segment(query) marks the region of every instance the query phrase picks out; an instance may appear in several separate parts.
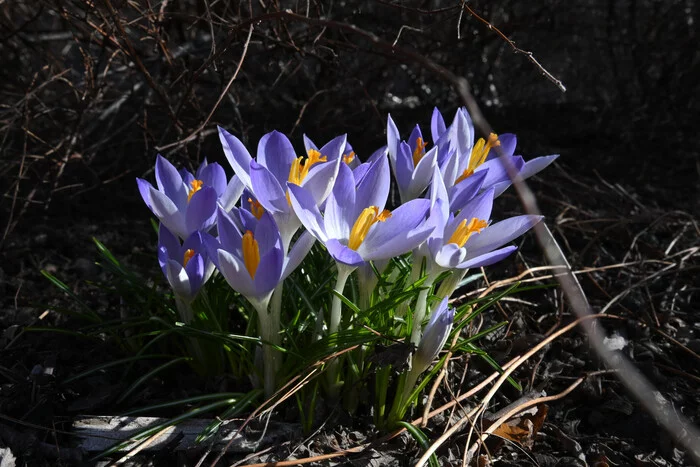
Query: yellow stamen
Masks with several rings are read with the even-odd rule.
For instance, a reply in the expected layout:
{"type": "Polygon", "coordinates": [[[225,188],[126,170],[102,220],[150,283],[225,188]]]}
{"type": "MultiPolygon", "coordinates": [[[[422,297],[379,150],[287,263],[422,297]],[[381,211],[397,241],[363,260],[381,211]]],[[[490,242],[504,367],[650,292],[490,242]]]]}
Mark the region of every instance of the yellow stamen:
{"type": "MultiPolygon", "coordinates": [[[[320,152],[314,149],[308,149],[308,156],[304,161],[303,157],[296,158],[292,163],[288,178],[288,182],[301,186],[311,167],[317,163],[327,161],[327,156],[322,156],[320,152]]],[[[288,191],[286,196],[288,204],[292,205],[288,191]]]]}
{"type": "Polygon", "coordinates": [[[474,146],[471,152],[468,166],[455,182],[457,184],[472,175],[479,166],[484,163],[491,149],[501,145],[496,134],[491,133],[487,142],[482,138],[479,139],[474,146]]]}
{"type": "Polygon", "coordinates": [[[480,231],[488,225],[488,221],[475,218],[472,218],[467,225],[467,219],[462,220],[453,233],[448,242],[457,244],[461,249],[473,233],[480,233],[480,231]]]}
{"type": "Polygon", "coordinates": [[[380,213],[377,206],[371,206],[364,209],[358,217],[351,230],[348,245],[349,248],[356,250],[363,242],[371,226],[379,221],[383,222],[392,216],[391,212],[385,209],[380,213]]]}
{"type": "Polygon", "coordinates": [[[356,155],[354,151],[351,151],[351,152],[342,156],[343,160],[343,162],[349,165],[354,159],[355,159],[356,155]]]}
{"type": "Polygon", "coordinates": [[[252,231],[247,230],[242,239],[243,260],[244,264],[252,279],[254,280],[260,260],[260,256],[258,243],[254,238],[252,231]]]}
{"type": "Polygon", "coordinates": [[[188,195],[188,202],[190,201],[193,195],[203,187],[203,182],[200,180],[195,179],[190,182],[191,188],[191,189],[188,195]]]}
{"type": "Polygon", "coordinates": [[[260,220],[265,211],[263,207],[260,202],[249,197],[248,202],[250,206],[250,210],[252,214],[256,217],[256,219],[260,220]]]}
{"type": "Polygon", "coordinates": [[[425,154],[425,149],[428,143],[423,141],[422,137],[418,137],[416,141],[416,145],[413,152],[413,157],[414,169],[425,154]]]}
{"type": "Polygon", "coordinates": [[[187,249],[184,254],[183,261],[183,267],[186,267],[188,263],[195,254],[195,251],[192,249],[187,249]]]}

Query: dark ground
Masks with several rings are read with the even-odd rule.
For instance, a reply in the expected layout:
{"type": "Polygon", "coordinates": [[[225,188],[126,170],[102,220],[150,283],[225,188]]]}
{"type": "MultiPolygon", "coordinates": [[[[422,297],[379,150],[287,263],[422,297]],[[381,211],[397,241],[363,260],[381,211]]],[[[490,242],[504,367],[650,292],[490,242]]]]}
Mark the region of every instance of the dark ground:
{"type": "MultiPolygon", "coordinates": [[[[69,422],[76,414],[118,414],[130,408],[113,404],[122,387],[98,379],[68,389],[59,382],[85,369],[116,358],[120,351],[105,343],[83,342],[69,335],[20,332],[28,324],[70,328],[76,324],[54,310],[68,301],[39,274],[41,268],[55,273],[92,306],[117,317],[120,301],[87,283],[109,277],[95,265],[94,235],[120,259],[145,275],[158,275],[152,233],[133,178],[146,175],[159,151],[178,164],[196,165],[204,157],[225,163],[215,132],[216,123],[252,142],[271,129],[281,129],[300,147],[302,130],[319,142],[345,131],[361,157],[382,144],[387,111],[404,130],[415,121],[427,126],[434,105],[451,114],[460,103],[445,79],[418,59],[390,47],[405,24],[397,45],[465,77],[491,125],[499,132],[516,132],[523,155],[561,153],[558,163],[531,183],[551,228],[578,276],[593,308],[624,318],[602,323],[676,410],[697,423],[700,416],[700,312],[698,304],[700,139],[698,133],[700,66],[697,31],[700,7],[692,1],[601,1],[477,2],[468,4],[568,86],[565,94],[543,76],[535,65],[455,2],[366,2],[343,4],[306,3],[241,5],[230,1],[126,2],[41,1],[0,3],[0,143],[4,229],[0,251],[0,425],[0,445],[9,446],[21,465],[70,465],[75,462],[57,457],[58,447],[70,447],[69,422]],[[224,92],[239,62],[250,24],[256,24],[237,80],[224,92]],[[288,7],[311,20],[275,13],[288,7]]],[[[566,397],[550,403],[547,417],[531,448],[508,443],[491,451],[498,465],[691,465],[682,452],[610,373],[591,377],[566,397]]],[[[572,318],[557,289],[519,294],[523,302],[504,302],[491,319],[506,313],[512,325],[481,345],[503,363],[572,318]]],[[[557,394],[579,377],[603,368],[579,331],[557,340],[515,374],[523,386],[557,394]]],[[[298,459],[352,447],[377,437],[362,419],[339,418],[309,440],[292,439],[252,463],[286,458],[293,449],[298,459]]],[[[335,461],[352,465],[405,465],[420,455],[417,445],[405,436],[335,461]]],[[[520,255],[489,271],[489,280],[508,278],[543,262],[532,239],[527,237],[520,255]]],[[[173,376],[148,388],[154,400],[220,388],[220,381],[188,382],[173,376]]],[[[442,465],[460,465],[466,439],[464,431],[438,450],[442,465]]],[[[136,464],[175,465],[164,453],[136,458],[136,464]]],[[[475,362],[469,364],[463,390],[487,373],[475,362]]],[[[441,435],[448,418],[435,418],[425,431],[432,441],[441,435]]],[[[465,359],[454,363],[448,387],[458,391],[465,359]]],[[[508,388],[497,396],[495,411],[521,396],[508,388]]],[[[504,213],[520,210],[516,197],[508,192],[500,203],[504,213]]],[[[435,408],[452,398],[444,388],[437,392],[435,408]]],[[[195,454],[180,462],[195,464],[195,454]]]]}

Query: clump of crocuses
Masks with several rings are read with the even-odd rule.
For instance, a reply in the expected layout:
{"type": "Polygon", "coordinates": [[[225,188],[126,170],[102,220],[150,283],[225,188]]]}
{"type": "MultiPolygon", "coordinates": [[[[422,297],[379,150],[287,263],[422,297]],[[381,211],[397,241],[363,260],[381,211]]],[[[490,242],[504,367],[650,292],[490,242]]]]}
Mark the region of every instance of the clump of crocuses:
{"type": "MultiPolygon", "coordinates": [[[[315,313],[311,342],[334,342],[353,330],[373,327],[367,319],[386,300],[393,300],[389,323],[382,316],[382,326],[414,348],[405,365],[388,419],[396,421],[402,417],[414,385],[440,354],[452,331],[456,312],[447,302],[468,269],[487,266],[506,258],[517,249],[509,243],[541,221],[541,217],[523,215],[495,221],[492,215],[493,201],[511,185],[507,164],[525,179],[548,166],[557,156],[544,156],[527,161],[515,154],[516,140],[514,134],[489,135],[478,139],[467,110],[458,108],[449,126],[435,108],[428,133],[417,125],[404,134],[388,116],[386,145],[366,157],[356,154],[344,134],[319,147],[305,135],[300,153],[283,133],[274,131],[261,137],[254,157],[241,139],[219,127],[219,135],[225,157],[235,173],[229,180],[220,164],[204,162],[194,174],[177,168],[159,155],[155,163],[156,187],[141,178],[136,180],[145,204],[159,220],[158,260],[180,310],[180,318],[186,325],[193,321],[192,304],[202,289],[212,284],[211,275],[220,274],[231,288],[251,306],[256,319],[253,324],[262,345],[261,378],[254,378],[270,397],[291,377],[281,372],[286,354],[283,317],[284,297],[300,289],[296,281],[292,290],[284,285],[293,273],[308,275],[319,266],[318,253],[312,263],[304,260],[313,248],[323,252],[329,285],[313,293],[327,293],[320,310],[294,310],[299,323],[298,313],[315,313]],[[358,302],[350,305],[347,284],[357,270],[358,302]],[[388,205],[393,175],[400,204],[388,205]],[[398,268],[389,266],[397,260],[410,277],[402,282],[397,280],[398,268]],[[405,289],[388,295],[387,286],[398,283],[405,289]]],[[[343,356],[327,361],[324,389],[329,400],[336,400],[351,376],[343,356]]],[[[377,371],[386,395],[388,372],[377,371]]],[[[371,346],[367,343],[358,349],[362,358],[371,346]]],[[[351,359],[355,375],[360,364],[351,359]]]]}

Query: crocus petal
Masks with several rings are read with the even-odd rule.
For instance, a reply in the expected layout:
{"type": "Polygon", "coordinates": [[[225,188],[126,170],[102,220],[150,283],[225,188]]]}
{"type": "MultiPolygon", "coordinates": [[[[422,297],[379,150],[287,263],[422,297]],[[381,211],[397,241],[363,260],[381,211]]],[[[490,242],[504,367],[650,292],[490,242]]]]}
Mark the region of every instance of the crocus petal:
{"type": "Polygon", "coordinates": [[[219,198],[219,203],[223,209],[227,211],[231,210],[240,198],[245,186],[237,175],[234,175],[219,198]]]}
{"type": "Polygon", "coordinates": [[[489,226],[483,230],[478,234],[471,236],[465,245],[469,253],[470,257],[475,257],[490,251],[501,246],[525,233],[536,224],[541,221],[542,216],[528,215],[521,215],[504,220],[489,226]]]}
{"type": "Polygon", "coordinates": [[[418,371],[424,371],[437,356],[445,344],[451,331],[454,319],[455,308],[448,308],[447,301],[448,297],[445,297],[434,311],[432,312],[430,320],[426,327],[415,354],[413,362],[415,367],[418,371]]]}
{"type": "Polygon", "coordinates": [[[318,150],[318,148],[316,144],[309,138],[308,138],[306,134],[303,134],[303,138],[305,149],[307,153],[307,155],[310,149],[318,150]]]}
{"type": "Polygon", "coordinates": [[[431,121],[431,134],[433,142],[437,142],[440,137],[446,130],[444,119],[437,107],[435,107],[432,114],[431,121]]]}
{"type": "Polygon", "coordinates": [[[387,146],[389,158],[394,162],[397,156],[397,150],[400,139],[400,135],[397,127],[393,120],[389,114],[387,118],[387,146]]]}
{"type": "Polygon", "coordinates": [[[218,127],[220,141],[226,157],[232,167],[244,185],[250,188],[251,186],[250,178],[248,174],[249,169],[252,158],[250,154],[241,141],[236,137],[232,135],[222,128],[218,127]]]}
{"type": "Polygon", "coordinates": [[[433,228],[421,228],[425,222],[430,205],[430,199],[416,199],[403,204],[392,212],[392,216],[382,222],[375,223],[370,229],[366,237],[359,247],[358,252],[365,260],[386,259],[401,255],[412,250],[426,239],[433,228]]]}
{"type": "MultiPolygon", "coordinates": [[[[219,207],[217,211],[217,227],[219,235],[219,241],[222,248],[228,251],[236,253],[238,256],[242,256],[242,235],[238,227],[233,219],[234,215],[229,215],[219,207]]],[[[213,255],[210,250],[209,255],[213,258],[219,256],[214,254],[213,255]]]]}
{"type": "Polygon", "coordinates": [[[262,165],[253,160],[250,164],[250,175],[252,190],[260,204],[268,211],[273,212],[286,212],[289,208],[286,198],[285,192],[281,186],[279,181],[272,172],[262,165]]]}
{"type": "Polygon", "coordinates": [[[171,259],[166,263],[166,277],[175,294],[186,299],[191,299],[192,296],[189,277],[181,264],[176,261],[171,259]]]}
{"type": "Polygon", "coordinates": [[[344,152],[346,146],[347,140],[347,135],[343,134],[334,138],[323,146],[319,151],[321,155],[327,157],[327,161],[332,161],[341,158],[344,152]]]}
{"type": "Polygon", "coordinates": [[[433,171],[436,166],[437,151],[437,147],[434,147],[425,154],[416,167],[412,175],[408,188],[406,198],[402,197],[402,203],[418,197],[424,192],[430,183],[433,175],[433,171]]]}
{"type": "Polygon", "coordinates": [[[525,179],[539,172],[545,168],[557,159],[560,155],[552,155],[546,156],[538,157],[526,162],[524,166],[520,172],[521,177],[525,179]]]}
{"type": "Polygon", "coordinates": [[[347,165],[342,163],[342,158],[337,158],[334,160],[329,160],[329,162],[316,164],[310,169],[309,173],[302,182],[302,186],[308,190],[318,205],[322,204],[333,190],[340,165],[347,165]]]}
{"type": "Polygon", "coordinates": [[[181,176],[175,167],[166,159],[158,154],[155,169],[156,179],[159,191],[163,192],[167,197],[171,199],[178,208],[183,209],[187,201],[188,193],[181,176]]]}
{"type": "Polygon", "coordinates": [[[435,255],[435,263],[443,268],[450,269],[456,268],[464,261],[467,256],[467,250],[463,247],[461,248],[457,245],[453,243],[449,243],[440,247],[435,255]]]}
{"type": "Polygon", "coordinates": [[[262,255],[271,249],[275,247],[279,240],[279,230],[272,216],[269,212],[265,212],[257,223],[254,233],[254,237],[258,244],[260,254],[262,255]]]}
{"type": "Polygon", "coordinates": [[[405,195],[403,195],[408,189],[414,170],[412,154],[409,145],[405,142],[401,142],[397,148],[398,152],[394,160],[393,167],[395,178],[401,193],[401,198],[403,199],[405,195]]]}
{"type": "Polygon", "coordinates": [[[195,176],[190,172],[187,170],[183,168],[178,171],[186,188],[191,186],[191,182],[195,180],[195,176]]]}
{"type": "MultiPolygon", "coordinates": [[[[159,249],[159,264],[165,273],[165,266],[168,259],[176,259],[181,250],[180,240],[163,224],[161,223],[159,227],[158,241],[159,249]],[[161,248],[164,249],[167,254],[163,257],[161,257],[160,252],[161,248]]],[[[178,258],[182,262],[182,258],[178,258]]]]}
{"type": "Polygon", "coordinates": [[[261,138],[259,142],[257,156],[257,161],[268,169],[278,181],[279,184],[283,184],[288,180],[291,166],[296,157],[294,149],[290,141],[285,135],[278,131],[272,131],[261,138]]]}
{"type": "Polygon", "coordinates": [[[281,276],[284,259],[284,254],[281,248],[281,244],[279,241],[277,246],[272,248],[265,254],[261,256],[260,260],[254,280],[255,289],[257,297],[262,297],[268,294],[278,285],[281,276]]]}
{"type": "Polygon", "coordinates": [[[203,247],[206,252],[208,259],[215,265],[217,269],[219,268],[218,259],[218,250],[222,248],[221,243],[215,238],[211,235],[207,233],[202,233],[203,247]]]}
{"type": "Polygon", "coordinates": [[[136,179],[139,192],[144,202],[148,208],[152,210],[150,195],[150,190],[155,188],[147,181],[140,178],[136,179]]]}
{"type": "Polygon", "coordinates": [[[371,206],[375,206],[381,211],[384,209],[389,192],[390,186],[390,178],[388,162],[386,158],[382,158],[373,163],[362,180],[357,186],[354,218],[356,218],[364,208],[371,206]]]}
{"type": "Polygon", "coordinates": [[[409,136],[409,138],[407,142],[411,150],[412,153],[415,148],[416,148],[417,143],[417,139],[419,138],[423,139],[421,130],[419,125],[416,125],[409,136]]]}
{"type": "Polygon", "coordinates": [[[306,229],[312,233],[318,240],[325,241],[327,238],[323,228],[324,220],[320,213],[315,201],[308,191],[301,187],[288,183],[288,188],[293,208],[299,219],[306,229]]]}
{"type": "Polygon", "coordinates": [[[249,273],[240,259],[223,249],[219,249],[218,254],[219,270],[231,287],[238,292],[247,298],[257,298],[256,290],[249,273]]]}
{"type": "Polygon", "coordinates": [[[172,200],[163,193],[149,186],[149,192],[151,203],[151,208],[154,214],[174,233],[182,238],[186,238],[188,233],[183,214],[173,202],[172,200]]]}
{"type": "Polygon", "coordinates": [[[488,170],[484,170],[475,173],[466,179],[453,186],[449,191],[450,207],[449,209],[453,212],[461,211],[464,207],[480,190],[488,173],[488,170]]]}
{"type": "Polygon", "coordinates": [[[517,143],[517,138],[515,134],[509,133],[505,133],[498,136],[500,144],[497,148],[490,151],[487,159],[490,160],[504,155],[509,157],[514,154],[517,143]]]}
{"type": "Polygon", "coordinates": [[[458,269],[464,269],[478,267],[485,267],[497,263],[517,250],[517,246],[508,246],[503,248],[485,253],[476,257],[472,257],[457,266],[458,269]]]}
{"type": "Polygon", "coordinates": [[[222,195],[226,189],[227,185],[226,177],[224,169],[217,163],[215,162],[202,167],[198,171],[198,176],[205,186],[210,186],[214,188],[218,196],[222,195]]]}
{"type": "Polygon", "coordinates": [[[356,251],[342,244],[337,239],[330,239],[325,242],[325,245],[330,255],[338,262],[350,266],[356,267],[361,265],[364,261],[361,255],[356,251]]]}
{"type": "Polygon", "coordinates": [[[217,195],[215,190],[211,187],[203,187],[192,196],[186,208],[185,219],[188,234],[197,230],[201,230],[206,231],[212,226],[215,220],[215,215],[217,204],[217,195]]]}
{"type": "Polygon", "coordinates": [[[189,279],[190,293],[192,297],[196,296],[204,281],[205,269],[205,261],[201,254],[197,253],[190,259],[185,267],[185,270],[189,279]]]}
{"type": "MultiPolygon", "coordinates": [[[[489,189],[468,202],[448,227],[445,231],[445,238],[450,238],[458,224],[465,220],[468,222],[473,218],[489,221],[493,205],[493,189],[489,189]]],[[[472,236],[479,234],[473,234],[472,236]]]]}
{"type": "MultiPolygon", "coordinates": [[[[487,175],[484,181],[484,187],[489,187],[493,185],[510,179],[508,172],[505,165],[506,163],[503,158],[500,158],[488,160],[478,167],[475,174],[485,170],[487,170],[487,175]]],[[[523,157],[517,156],[503,156],[508,158],[508,162],[515,172],[520,172],[524,165],[523,157]]]]}
{"type": "Polygon", "coordinates": [[[325,208],[325,214],[323,220],[324,231],[328,237],[345,240],[349,238],[350,230],[356,219],[354,216],[355,196],[355,192],[354,179],[350,168],[343,164],[339,169],[336,184],[331,194],[328,198],[325,208]]]}
{"type": "Polygon", "coordinates": [[[284,280],[299,266],[310,250],[317,239],[307,231],[300,235],[291,248],[285,261],[280,281],[284,280]]]}

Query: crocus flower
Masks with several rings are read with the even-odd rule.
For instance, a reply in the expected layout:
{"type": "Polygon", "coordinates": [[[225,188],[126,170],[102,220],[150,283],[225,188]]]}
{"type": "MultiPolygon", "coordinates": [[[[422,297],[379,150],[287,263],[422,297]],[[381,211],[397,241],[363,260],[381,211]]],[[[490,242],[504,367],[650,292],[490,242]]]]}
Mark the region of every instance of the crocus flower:
{"type": "Polygon", "coordinates": [[[310,249],[315,239],[308,233],[301,234],[287,255],[283,252],[279,230],[270,212],[263,212],[259,219],[252,213],[244,209],[233,208],[229,215],[220,207],[217,212],[218,239],[205,235],[205,241],[213,261],[230,286],[244,296],[255,305],[266,305],[275,287],[282,281],[299,265],[310,249]]]}
{"type": "Polygon", "coordinates": [[[196,296],[200,288],[209,278],[213,271],[213,266],[208,256],[201,232],[197,231],[191,234],[181,246],[180,240],[162,223],[159,228],[158,251],[158,259],[162,270],[176,296],[187,302],[191,302],[196,296]]]}
{"type": "Polygon", "coordinates": [[[412,362],[412,370],[420,373],[427,369],[444,346],[451,331],[454,319],[455,309],[448,306],[448,298],[444,297],[436,309],[432,312],[431,317],[425,328],[412,362]]]}
{"type": "Polygon", "coordinates": [[[216,218],[215,214],[217,204],[221,204],[224,209],[230,209],[239,198],[244,187],[236,175],[227,183],[223,168],[217,163],[208,164],[204,162],[193,176],[189,171],[178,172],[170,162],[158,154],[155,169],[157,189],[145,180],[137,178],[137,184],[143,200],[156,217],[170,230],[182,239],[186,239],[195,231],[207,231],[214,225],[216,218]]]}
{"type": "Polygon", "coordinates": [[[336,184],[326,203],[325,215],[321,214],[311,193],[302,187],[289,184],[290,196],[294,208],[302,223],[311,234],[324,243],[330,255],[339,263],[354,268],[366,261],[388,259],[410,251],[426,239],[430,232],[424,225],[430,202],[426,199],[413,200],[400,206],[392,212],[384,209],[389,191],[389,168],[386,158],[382,157],[371,164],[367,170],[363,171],[361,180],[357,183],[353,173],[345,164],[340,166],[336,184]]]}
{"type": "Polygon", "coordinates": [[[238,138],[219,128],[219,135],[226,157],[243,183],[255,196],[260,205],[273,216],[280,230],[283,250],[287,251],[292,238],[301,224],[290,205],[287,184],[302,186],[310,193],[317,205],[323,202],[332,189],[342,157],[342,151],[345,146],[345,135],[333,144],[334,154],[322,154],[315,150],[310,150],[307,158],[297,157],[289,140],[282,133],[274,131],[263,136],[258,144],[257,160],[253,160],[249,152],[238,138]]]}
{"type": "Polygon", "coordinates": [[[401,201],[405,202],[416,198],[422,194],[429,185],[437,159],[439,147],[435,146],[426,152],[426,147],[428,143],[424,140],[419,126],[417,124],[409,137],[408,142],[401,141],[399,131],[389,114],[387,121],[387,145],[389,157],[399,191],[401,201]]]}
{"type": "Polygon", "coordinates": [[[554,161],[559,155],[538,157],[526,162],[521,156],[514,155],[517,141],[516,136],[508,133],[498,136],[492,133],[487,139],[480,138],[474,142],[475,134],[472,120],[465,108],[458,109],[453,122],[450,127],[446,127],[442,115],[436,107],[433,112],[431,123],[432,137],[441,144],[453,150],[449,158],[440,160],[439,164],[448,190],[458,187],[462,182],[478,174],[483,173],[482,189],[494,188],[494,195],[498,196],[508,188],[512,182],[504,163],[504,159],[508,160],[512,168],[524,179],[536,174],[554,161]]]}

